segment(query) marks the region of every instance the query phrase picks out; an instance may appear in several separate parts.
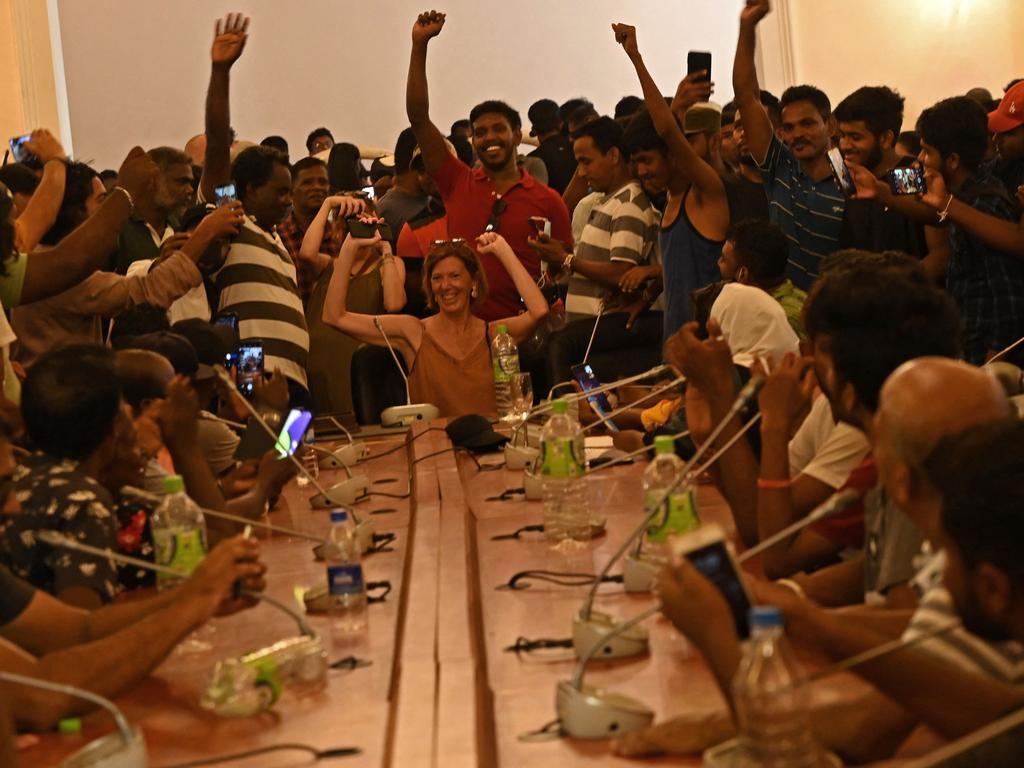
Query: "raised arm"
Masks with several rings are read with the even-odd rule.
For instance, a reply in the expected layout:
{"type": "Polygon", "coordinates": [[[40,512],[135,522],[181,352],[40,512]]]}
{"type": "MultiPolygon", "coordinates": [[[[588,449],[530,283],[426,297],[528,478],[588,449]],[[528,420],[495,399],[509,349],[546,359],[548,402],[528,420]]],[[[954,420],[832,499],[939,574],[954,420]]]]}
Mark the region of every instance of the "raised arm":
{"type": "Polygon", "coordinates": [[[306,231],[298,255],[301,260],[314,266],[314,274],[318,275],[331,262],[332,256],[319,252],[327,228],[329,225],[328,218],[332,210],[335,210],[336,221],[343,221],[352,216],[357,215],[365,210],[365,203],[359,198],[347,195],[334,195],[326,198],[320,209],[314,217],[306,231]]]}
{"type": "MultiPolygon", "coordinates": [[[[725,202],[725,188],[722,179],[714,169],[697,155],[683,133],[675,117],[646,67],[638,48],[635,28],[625,24],[612,24],[616,40],[622,46],[635,69],[643,91],[644,99],[655,129],[667,145],[671,157],[677,170],[689,180],[702,197],[715,197],[725,202]]],[[[698,97],[706,101],[710,96],[713,86],[709,83],[699,83],[695,81],[704,73],[692,73],[683,81],[703,90],[698,97]]],[[[722,223],[723,230],[728,226],[727,217],[722,223]]]]}
{"type": "Polygon", "coordinates": [[[499,322],[507,326],[509,333],[519,344],[531,337],[538,324],[544,320],[548,313],[548,305],[536,283],[515,254],[504,238],[496,233],[484,233],[477,238],[477,250],[481,253],[490,253],[499,260],[512,279],[516,288],[526,305],[527,312],[489,324],[495,328],[499,322]]]}
{"type": "Polygon", "coordinates": [[[205,201],[214,200],[214,188],[230,182],[230,149],[231,145],[229,88],[231,67],[241,55],[246,44],[249,18],[238,14],[229,14],[215,24],[215,36],[211,50],[211,72],[205,107],[205,131],[207,139],[204,161],[204,167],[200,185],[200,193],[205,201]]]}
{"type": "Polygon", "coordinates": [[[387,240],[381,240],[380,244],[381,254],[381,261],[380,266],[383,295],[384,311],[390,313],[398,313],[404,308],[407,300],[405,288],[405,282],[406,274],[403,260],[395,257],[387,240]]]}
{"type": "MultiPolygon", "coordinates": [[[[357,250],[362,246],[376,246],[381,240],[379,232],[375,232],[373,238],[362,239],[351,236],[347,237],[335,262],[325,298],[322,321],[363,342],[385,347],[385,342],[374,321],[379,319],[392,342],[402,353],[410,368],[418,350],[422,337],[422,324],[419,319],[409,315],[388,315],[376,316],[348,311],[346,306],[350,272],[357,250]]],[[[361,217],[364,222],[375,223],[383,220],[369,217],[361,217]]]]}
{"type": "Polygon", "coordinates": [[[774,134],[773,126],[760,100],[760,91],[755,64],[756,26],[770,11],[770,0],[749,0],[741,12],[739,34],[733,69],[733,83],[736,105],[742,115],[747,144],[754,159],[759,163],[764,163],[774,134]]]}
{"type": "Polygon", "coordinates": [[[441,32],[445,22],[446,14],[434,11],[419,14],[412,31],[412,48],[407,82],[406,101],[407,115],[423,157],[426,170],[431,174],[440,168],[448,155],[448,149],[443,135],[429,118],[429,102],[426,72],[426,61],[428,42],[441,32]]]}
{"type": "Polygon", "coordinates": [[[132,205],[154,195],[158,168],[140,147],[134,147],[119,170],[118,185],[96,212],[49,251],[28,253],[19,304],[28,304],[58,294],[79,283],[102,266],[116,246],[117,239],[132,210],[132,205]]]}
{"type": "Polygon", "coordinates": [[[58,215],[63,199],[66,177],[65,153],[59,141],[46,129],[38,129],[32,132],[32,137],[26,145],[26,149],[39,159],[44,165],[42,177],[39,184],[22,214],[16,221],[16,247],[19,251],[26,252],[33,250],[38,244],[43,235],[52,227],[58,215]]]}

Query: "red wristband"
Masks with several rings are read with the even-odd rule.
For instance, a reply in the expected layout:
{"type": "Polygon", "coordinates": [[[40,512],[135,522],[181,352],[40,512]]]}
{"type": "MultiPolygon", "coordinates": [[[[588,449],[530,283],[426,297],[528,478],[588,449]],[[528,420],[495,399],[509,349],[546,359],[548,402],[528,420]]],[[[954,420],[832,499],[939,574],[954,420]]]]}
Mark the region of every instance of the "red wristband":
{"type": "Polygon", "coordinates": [[[760,490],[781,490],[790,488],[792,484],[792,480],[777,480],[762,478],[757,478],[757,488],[760,490]]]}

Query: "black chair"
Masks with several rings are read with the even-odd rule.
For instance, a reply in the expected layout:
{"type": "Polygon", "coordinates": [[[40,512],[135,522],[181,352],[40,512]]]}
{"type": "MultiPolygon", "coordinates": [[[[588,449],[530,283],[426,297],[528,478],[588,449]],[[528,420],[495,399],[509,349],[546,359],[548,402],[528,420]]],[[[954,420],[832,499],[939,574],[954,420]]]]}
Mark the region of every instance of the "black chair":
{"type": "Polygon", "coordinates": [[[364,344],[357,349],[352,358],[351,367],[351,382],[353,405],[357,422],[361,425],[379,424],[381,411],[392,406],[405,404],[407,400],[406,388],[402,377],[389,350],[385,347],[364,344]]]}
{"type": "MultiPolygon", "coordinates": [[[[642,372],[660,363],[662,355],[662,314],[658,312],[646,312],[639,317],[631,330],[625,330],[626,313],[612,313],[601,318],[591,351],[589,361],[602,382],[608,382],[642,372]]],[[[549,337],[546,358],[548,372],[547,379],[553,384],[571,379],[571,367],[583,360],[596,318],[587,318],[571,322],[549,337]]]]}

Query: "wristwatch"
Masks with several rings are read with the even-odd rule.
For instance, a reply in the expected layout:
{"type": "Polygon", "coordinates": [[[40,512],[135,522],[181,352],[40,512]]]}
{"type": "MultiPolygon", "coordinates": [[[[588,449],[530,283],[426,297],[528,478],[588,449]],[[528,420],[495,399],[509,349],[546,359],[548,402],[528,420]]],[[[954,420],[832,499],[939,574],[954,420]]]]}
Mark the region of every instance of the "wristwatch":
{"type": "Polygon", "coordinates": [[[562,263],[563,270],[572,275],[573,269],[573,264],[575,257],[574,252],[569,252],[565,257],[562,263]]]}

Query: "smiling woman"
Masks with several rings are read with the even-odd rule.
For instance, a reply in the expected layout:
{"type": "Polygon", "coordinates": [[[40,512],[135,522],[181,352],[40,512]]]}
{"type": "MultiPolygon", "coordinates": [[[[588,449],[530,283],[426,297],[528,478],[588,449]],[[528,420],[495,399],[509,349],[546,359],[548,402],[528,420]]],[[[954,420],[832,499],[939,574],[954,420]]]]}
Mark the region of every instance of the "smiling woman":
{"type": "MultiPolygon", "coordinates": [[[[525,303],[527,312],[490,324],[472,314],[472,309],[486,297],[487,281],[477,255],[463,240],[436,241],[424,261],[424,291],[429,306],[437,309],[437,313],[423,320],[409,315],[374,316],[347,311],[350,267],[360,247],[382,248],[385,262],[392,258],[386,241],[382,241],[375,225],[372,238],[357,238],[350,234],[341,248],[324,303],[323,321],[364,342],[384,346],[384,332],[403,356],[409,372],[409,388],[412,401],[435,404],[443,416],[453,417],[469,413],[490,414],[496,410],[489,343],[500,325],[506,326],[509,334],[518,342],[528,339],[549,310],[543,296],[504,238],[494,232],[483,233],[477,240],[477,251],[494,255],[509,274],[525,303]]],[[[376,225],[382,220],[362,216],[364,223],[376,225]]]]}

